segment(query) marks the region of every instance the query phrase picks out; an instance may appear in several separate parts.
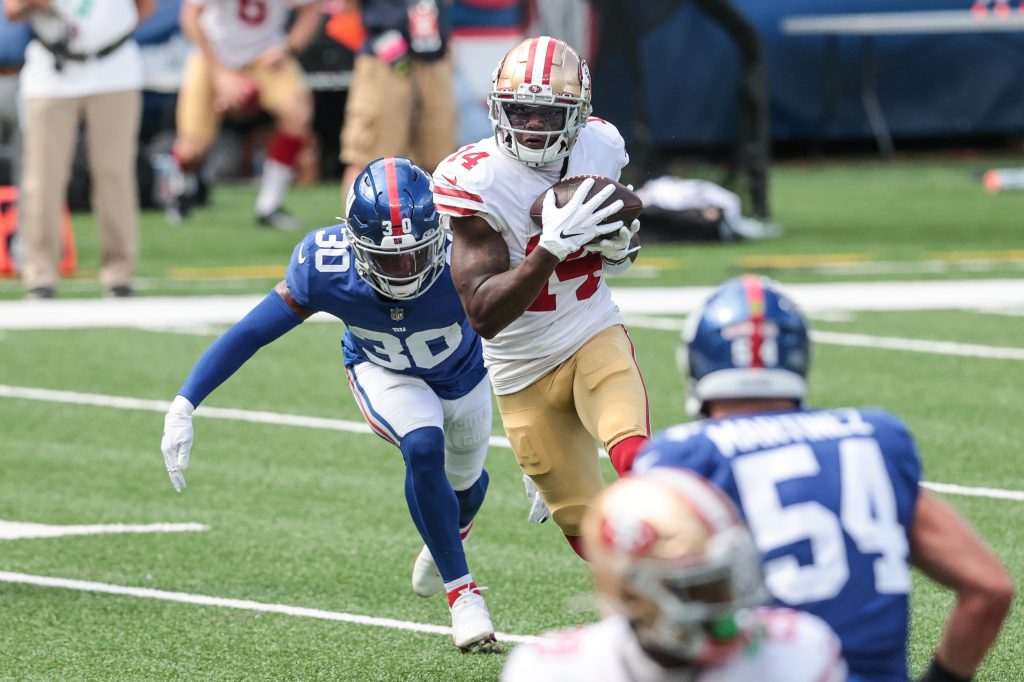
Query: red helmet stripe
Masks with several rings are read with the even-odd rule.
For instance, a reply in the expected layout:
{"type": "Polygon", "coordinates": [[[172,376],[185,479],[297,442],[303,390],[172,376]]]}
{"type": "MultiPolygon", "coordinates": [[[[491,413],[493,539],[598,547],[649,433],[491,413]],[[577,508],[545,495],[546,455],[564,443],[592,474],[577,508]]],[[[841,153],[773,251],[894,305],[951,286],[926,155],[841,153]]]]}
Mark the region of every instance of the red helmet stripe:
{"type": "Polygon", "coordinates": [[[534,64],[538,45],[540,38],[535,38],[530,41],[527,57],[525,72],[524,76],[527,82],[533,82],[533,73],[535,68],[534,64]]]}
{"type": "Polygon", "coordinates": [[[743,283],[748,305],[752,327],[751,336],[751,368],[764,368],[761,352],[763,340],[763,325],[765,309],[765,295],[760,278],[754,275],[744,275],[743,283]]]}
{"type": "Polygon", "coordinates": [[[543,69],[542,84],[550,84],[554,53],[555,51],[555,40],[548,39],[547,44],[547,48],[545,52],[543,69]]]}
{"type": "Polygon", "coordinates": [[[387,184],[388,203],[390,211],[390,216],[393,234],[397,236],[402,235],[402,226],[400,198],[398,187],[397,172],[394,157],[385,157],[384,160],[386,184],[387,184]]]}

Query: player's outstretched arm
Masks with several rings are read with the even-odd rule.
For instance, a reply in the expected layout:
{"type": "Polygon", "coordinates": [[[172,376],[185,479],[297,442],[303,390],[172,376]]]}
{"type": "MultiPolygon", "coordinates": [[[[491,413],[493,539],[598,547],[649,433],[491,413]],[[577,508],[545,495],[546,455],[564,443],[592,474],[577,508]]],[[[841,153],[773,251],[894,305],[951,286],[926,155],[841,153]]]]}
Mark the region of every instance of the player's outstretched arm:
{"type": "Polygon", "coordinates": [[[923,489],[919,494],[910,535],[912,563],[931,579],[954,590],[956,594],[956,603],[947,621],[946,626],[930,667],[921,678],[921,682],[954,682],[970,679],[994,642],[1009,611],[1014,593],[1013,582],[995,554],[974,532],[963,517],[952,507],[923,489]]]}
{"type": "Polygon", "coordinates": [[[161,448],[169,476],[176,491],[181,492],[186,486],[183,471],[188,468],[193,440],[192,413],[205,397],[226,380],[262,347],[275,340],[310,316],[314,312],[299,305],[291,295],[286,284],[282,280],[266,298],[210,346],[196,363],[165,416],[165,420],[161,448]]]}

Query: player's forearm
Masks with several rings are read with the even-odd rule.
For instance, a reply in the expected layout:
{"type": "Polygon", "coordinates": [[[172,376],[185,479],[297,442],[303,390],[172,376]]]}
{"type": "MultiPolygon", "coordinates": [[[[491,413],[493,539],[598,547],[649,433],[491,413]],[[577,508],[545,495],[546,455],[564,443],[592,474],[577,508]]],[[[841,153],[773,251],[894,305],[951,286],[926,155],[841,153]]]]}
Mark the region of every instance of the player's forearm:
{"type": "Polygon", "coordinates": [[[958,594],[957,602],[949,618],[935,656],[946,669],[963,678],[971,677],[996,639],[1009,610],[1013,595],[1011,583],[999,590],[965,592],[958,594]]]}
{"type": "Polygon", "coordinates": [[[321,10],[319,2],[314,2],[301,8],[288,34],[287,41],[287,48],[294,54],[298,54],[304,51],[316,36],[321,24],[321,10]]]}
{"type": "Polygon", "coordinates": [[[491,276],[480,284],[468,299],[462,298],[470,324],[479,335],[487,339],[492,338],[523,314],[537,298],[559,262],[556,257],[542,249],[536,249],[514,269],[491,276]]]}
{"type": "Polygon", "coordinates": [[[7,20],[13,22],[18,22],[27,21],[35,11],[41,8],[30,0],[4,0],[4,12],[7,20]]]}
{"type": "Polygon", "coordinates": [[[276,291],[272,291],[265,299],[209,347],[199,359],[178,393],[197,406],[214,390],[231,376],[261,348],[277,339],[302,321],[276,291]]]}

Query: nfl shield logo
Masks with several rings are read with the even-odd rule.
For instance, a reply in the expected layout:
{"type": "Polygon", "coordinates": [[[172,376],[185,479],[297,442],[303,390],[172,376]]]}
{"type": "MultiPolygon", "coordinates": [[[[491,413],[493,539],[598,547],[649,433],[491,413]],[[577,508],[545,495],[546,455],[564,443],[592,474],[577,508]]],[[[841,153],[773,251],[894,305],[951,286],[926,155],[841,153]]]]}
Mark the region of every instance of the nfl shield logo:
{"type": "Polygon", "coordinates": [[[396,322],[400,321],[404,319],[404,308],[390,308],[390,316],[392,320],[396,322]]]}

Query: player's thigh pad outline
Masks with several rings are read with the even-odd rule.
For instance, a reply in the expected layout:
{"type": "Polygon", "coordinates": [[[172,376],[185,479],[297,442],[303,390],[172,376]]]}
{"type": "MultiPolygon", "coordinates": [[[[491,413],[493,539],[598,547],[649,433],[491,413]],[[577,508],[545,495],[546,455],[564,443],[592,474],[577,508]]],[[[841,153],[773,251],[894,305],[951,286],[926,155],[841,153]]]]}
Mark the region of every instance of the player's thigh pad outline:
{"type": "Polygon", "coordinates": [[[408,156],[411,118],[413,114],[413,93],[410,79],[372,55],[356,55],[352,85],[349,91],[341,137],[341,159],[344,163],[362,166],[382,156],[408,156]]]}
{"type": "Polygon", "coordinates": [[[176,108],[177,136],[197,143],[207,145],[213,142],[220,124],[220,116],[214,108],[215,91],[212,71],[207,60],[197,49],[189,54],[183,75],[176,108]]]}
{"type": "Polygon", "coordinates": [[[311,94],[302,68],[294,57],[288,57],[276,68],[269,68],[256,62],[245,67],[244,72],[256,82],[259,88],[260,107],[276,116],[300,98],[310,98],[311,94]]]}
{"type": "Polygon", "coordinates": [[[440,401],[444,410],[445,462],[446,475],[454,490],[465,490],[474,484],[480,476],[485,464],[493,423],[491,395],[489,380],[486,376],[467,394],[457,399],[440,401]]]}
{"type": "Polygon", "coordinates": [[[441,401],[430,387],[419,377],[397,373],[369,362],[345,368],[349,386],[364,418],[376,434],[397,446],[402,437],[416,429],[426,427],[443,428],[444,414],[441,401]]]}
{"type": "Polygon", "coordinates": [[[549,509],[556,524],[568,535],[579,535],[583,514],[604,485],[595,440],[580,421],[573,403],[573,376],[576,370],[576,361],[574,356],[532,385],[518,392],[496,397],[506,432],[519,466],[535,483],[549,509]]]}
{"type": "Polygon", "coordinates": [[[630,436],[650,436],[649,408],[645,384],[636,361],[632,343],[623,326],[616,325],[602,331],[590,339],[574,356],[577,363],[573,386],[574,401],[582,423],[607,449],[630,436]]]}

